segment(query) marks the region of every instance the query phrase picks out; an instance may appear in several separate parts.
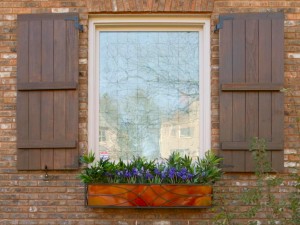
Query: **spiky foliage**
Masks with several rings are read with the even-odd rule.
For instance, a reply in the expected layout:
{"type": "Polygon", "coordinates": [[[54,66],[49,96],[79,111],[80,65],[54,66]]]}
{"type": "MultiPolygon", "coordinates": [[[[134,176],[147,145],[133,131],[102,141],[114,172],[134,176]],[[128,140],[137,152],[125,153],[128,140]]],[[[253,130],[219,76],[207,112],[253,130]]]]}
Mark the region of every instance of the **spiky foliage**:
{"type": "Polygon", "coordinates": [[[150,161],[143,157],[135,157],[130,161],[124,161],[120,159],[118,162],[114,162],[107,159],[101,159],[96,163],[94,154],[84,155],[80,160],[87,165],[82,171],[79,177],[83,183],[159,183],[170,183],[174,184],[178,183],[211,185],[221,177],[222,173],[218,166],[221,161],[213,152],[210,151],[206,153],[204,158],[198,158],[194,162],[191,157],[185,155],[181,156],[177,151],[171,154],[168,159],[162,160],[150,160],[150,161]]]}

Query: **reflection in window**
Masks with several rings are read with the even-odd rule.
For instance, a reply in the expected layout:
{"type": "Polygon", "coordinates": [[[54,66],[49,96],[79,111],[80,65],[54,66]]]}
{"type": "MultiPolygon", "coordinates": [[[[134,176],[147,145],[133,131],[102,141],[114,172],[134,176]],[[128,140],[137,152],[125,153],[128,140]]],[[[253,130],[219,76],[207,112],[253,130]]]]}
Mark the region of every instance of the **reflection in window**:
{"type": "Polygon", "coordinates": [[[176,137],[176,133],[177,133],[176,127],[174,127],[172,126],[171,130],[171,134],[170,132],[171,136],[176,137]]]}
{"type": "Polygon", "coordinates": [[[199,32],[104,32],[100,31],[100,103],[100,127],[105,126],[109,128],[102,138],[100,128],[100,140],[112,140],[107,150],[112,159],[123,158],[127,159],[135,155],[145,156],[149,158],[166,157],[171,153],[172,149],[189,149],[197,155],[199,147],[199,49],[199,32]],[[187,140],[178,138],[179,133],[188,137],[194,137],[187,140]],[[175,130],[181,127],[187,127],[191,130],[182,131],[175,130]],[[176,128],[170,132],[170,127],[176,128]],[[108,137],[112,133],[112,139],[108,137]]]}
{"type": "Polygon", "coordinates": [[[176,152],[180,154],[182,156],[186,155],[190,155],[190,150],[188,149],[171,149],[170,153],[172,153],[176,152]]]}
{"type": "Polygon", "coordinates": [[[192,135],[192,128],[188,127],[184,128],[181,128],[180,131],[180,137],[192,137],[193,133],[192,135]]]}
{"type": "Polygon", "coordinates": [[[99,135],[99,141],[101,142],[105,142],[106,140],[106,128],[100,128],[99,135]]]}

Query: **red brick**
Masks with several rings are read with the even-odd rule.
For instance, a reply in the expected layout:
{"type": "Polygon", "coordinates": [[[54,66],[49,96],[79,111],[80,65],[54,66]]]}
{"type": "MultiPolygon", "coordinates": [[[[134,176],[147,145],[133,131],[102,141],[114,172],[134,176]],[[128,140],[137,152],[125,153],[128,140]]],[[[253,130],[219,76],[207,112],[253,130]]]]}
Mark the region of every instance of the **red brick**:
{"type": "MultiPolygon", "coordinates": [[[[68,0],[64,1],[56,0],[40,1],[18,0],[0,1],[0,120],[0,193],[1,197],[0,208],[0,220],[7,224],[62,224],[66,221],[70,224],[100,224],[107,225],[138,224],[142,225],[153,224],[163,221],[170,221],[170,225],[177,224],[189,224],[193,225],[210,224],[215,214],[206,210],[148,210],[144,211],[128,210],[93,209],[84,207],[84,187],[76,178],[76,172],[65,172],[57,171],[48,173],[57,179],[47,182],[42,180],[44,171],[26,172],[15,170],[16,152],[16,127],[15,120],[16,114],[15,110],[16,88],[16,59],[10,59],[10,55],[15,56],[16,41],[16,15],[26,13],[48,13],[67,10],[76,12],[80,12],[81,23],[85,25],[85,32],[80,34],[80,58],[84,64],[80,64],[80,113],[79,144],[82,152],[87,152],[87,88],[88,76],[87,72],[88,40],[87,33],[88,27],[88,11],[98,13],[104,12],[108,13],[114,10],[118,12],[169,12],[173,11],[198,12],[202,10],[212,11],[212,28],[218,21],[219,13],[274,11],[284,10],[286,19],[285,26],[285,77],[292,87],[298,87],[300,83],[300,67],[298,59],[288,59],[288,53],[300,53],[300,18],[299,1],[282,1],[260,0],[247,1],[225,0],[215,0],[214,8],[210,0],[84,0],[68,0]]],[[[218,76],[219,66],[219,33],[211,34],[212,53],[211,57],[212,111],[212,147],[218,150],[219,146],[218,76]]],[[[246,182],[254,186],[252,174],[227,174],[221,182],[222,186],[214,188],[216,191],[223,192],[229,196],[228,202],[235,198],[237,194],[242,191],[244,186],[240,185],[246,182]]],[[[295,112],[291,112],[286,115],[285,121],[286,131],[286,146],[292,149],[300,149],[299,139],[297,135],[295,112]]],[[[297,154],[285,153],[285,162],[290,163],[299,162],[299,150],[297,154]]],[[[289,110],[288,106],[290,98],[285,98],[286,110],[289,110]]],[[[235,202],[242,212],[248,209],[239,205],[235,202]]],[[[296,91],[297,103],[299,103],[300,92],[296,91]]],[[[245,220],[237,220],[239,224],[246,224],[245,220]]],[[[291,182],[290,177],[285,175],[286,182],[291,182]]],[[[288,168],[287,172],[295,172],[294,168],[288,168]]],[[[280,191],[277,196],[283,196],[280,191]]],[[[289,190],[284,187],[281,191],[289,190]]]]}

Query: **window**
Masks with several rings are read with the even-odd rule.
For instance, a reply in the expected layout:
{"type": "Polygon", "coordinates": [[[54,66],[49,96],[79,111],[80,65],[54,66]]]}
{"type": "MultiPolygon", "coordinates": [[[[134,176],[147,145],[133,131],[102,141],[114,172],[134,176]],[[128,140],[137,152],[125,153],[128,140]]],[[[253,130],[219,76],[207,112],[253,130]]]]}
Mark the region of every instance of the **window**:
{"type": "Polygon", "coordinates": [[[190,149],[186,148],[188,149],[171,149],[171,153],[175,153],[175,152],[180,154],[182,156],[186,155],[190,155],[191,154],[190,149]]]}
{"type": "Polygon", "coordinates": [[[206,150],[210,148],[210,109],[209,34],[210,30],[209,19],[205,19],[192,15],[179,16],[171,15],[164,16],[150,15],[124,15],[116,16],[104,15],[90,19],[89,46],[89,94],[89,149],[95,151],[97,159],[101,150],[100,142],[109,139],[112,147],[107,149],[110,158],[115,159],[120,158],[130,158],[134,155],[140,155],[150,158],[165,157],[175,149],[186,149],[192,147],[193,156],[203,155],[206,150]],[[189,143],[178,140],[176,133],[180,134],[180,137],[192,137],[189,143]],[[182,129],[172,131],[172,136],[168,132],[170,127],[182,129]],[[108,128],[107,132],[101,129],[102,125],[108,128]],[[113,138],[107,137],[112,134],[113,138]]]}
{"type": "Polygon", "coordinates": [[[189,138],[193,136],[193,129],[191,127],[187,127],[185,128],[181,128],[180,131],[180,137],[183,138],[189,138]]]}
{"type": "Polygon", "coordinates": [[[106,140],[106,128],[102,128],[101,126],[99,136],[99,142],[105,142],[106,140]]]}
{"type": "Polygon", "coordinates": [[[170,135],[174,137],[176,137],[177,130],[175,126],[172,126],[170,131],[170,135]]]}

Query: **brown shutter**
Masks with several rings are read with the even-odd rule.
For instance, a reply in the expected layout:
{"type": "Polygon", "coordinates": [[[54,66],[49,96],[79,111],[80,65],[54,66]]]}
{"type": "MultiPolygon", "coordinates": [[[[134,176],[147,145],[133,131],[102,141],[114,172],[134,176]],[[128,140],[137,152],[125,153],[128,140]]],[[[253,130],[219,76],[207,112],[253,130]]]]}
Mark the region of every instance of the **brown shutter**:
{"type": "Polygon", "coordinates": [[[74,169],[78,168],[78,93],[77,89],[78,77],[78,31],[75,27],[75,18],[79,18],[77,14],[70,13],[68,14],[44,14],[18,15],[18,46],[17,50],[18,54],[17,71],[17,141],[18,155],[17,168],[20,170],[40,170],[45,168],[61,170],[62,169],[74,169]]]}
{"type": "Polygon", "coordinates": [[[277,171],[283,171],[283,119],[284,113],[283,94],[279,91],[283,87],[284,63],[284,55],[283,51],[284,39],[284,15],[281,13],[264,13],[260,14],[233,14],[220,16],[220,22],[217,27],[220,29],[220,135],[221,149],[220,153],[224,160],[224,167],[225,171],[247,172],[254,170],[251,154],[248,149],[251,138],[256,137],[264,138],[268,144],[268,157],[272,164],[273,169],[277,171]]]}

